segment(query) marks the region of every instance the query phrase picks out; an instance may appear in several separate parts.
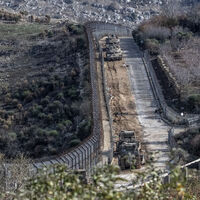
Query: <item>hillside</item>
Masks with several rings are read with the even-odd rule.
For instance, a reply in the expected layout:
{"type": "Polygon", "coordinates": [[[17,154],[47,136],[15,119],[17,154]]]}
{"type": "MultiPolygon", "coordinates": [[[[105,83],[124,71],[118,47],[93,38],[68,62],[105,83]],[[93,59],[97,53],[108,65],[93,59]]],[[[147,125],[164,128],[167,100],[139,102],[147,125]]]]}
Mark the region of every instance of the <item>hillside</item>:
{"type": "Polygon", "coordinates": [[[200,39],[199,35],[200,31],[199,27],[200,27],[199,21],[200,17],[199,8],[200,5],[196,5],[187,12],[176,12],[176,11],[172,4],[171,9],[160,15],[150,19],[149,21],[142,23],[134,33],[135,39],[142,49],[146,49],[150,52],[153,65],[164,92],[165,98],[169,106],[170,106],[180,112],[193,113],[200,113],[200,67],[199,63],[200,45],[200,39]]]}
{"type": "Polygon", "coordinates": [[[29,157],[36,158],[57,154],[67,150],[72,147],[77,145],[90,134],[91,123],[90,88],[87,39],[83,26],[74,24],[50,22],[49,16],[33,19],[29,21],[21,15],[1,11],[2,17],[0,23],[0,103],[0,152],[10,158],[22,153],[29,157]],[[16,16],[20,16],[20,20],[13,20],[16,16]]]}
{"type": "MultiPolygon", "coordinates": [[[[3,1],[5,0],[0,0],[0,6],[17,11],[26,11],[30,14],[39,15],[49,15],[54,18],[59,19],[63,19],[71,21],[81,22],[94,21],[103,21],[122,24],[129,26],[135,25],[135,23],[139,23],[146,19],[148,19],[152,16],[159,14],[163,6],[165,7],[168,1],[175,2],[171,0],[47,0],[11,0],[3,1]]],[[[190,6],[200,0],[176,0],[181,3],[181,8],[182,6],[184,10],[188,9],[186,7],[190,6]]]]}

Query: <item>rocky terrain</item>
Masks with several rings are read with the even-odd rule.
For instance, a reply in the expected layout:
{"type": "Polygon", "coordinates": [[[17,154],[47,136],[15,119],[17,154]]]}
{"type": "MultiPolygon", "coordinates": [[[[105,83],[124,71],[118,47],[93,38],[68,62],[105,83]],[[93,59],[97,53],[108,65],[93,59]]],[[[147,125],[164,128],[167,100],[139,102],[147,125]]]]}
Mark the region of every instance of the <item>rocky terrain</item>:
{"type": "Polygon", "coordinates": [[[0,0],[0,6],[4,8],[10,8],[16,11],[26,11],[30,14],[39,15],[49,15],[54,18],[61,19],[67,19],[70,21],[86,22],[87,21],[103,21],[115,23],[122,23],[126,25],[130,26],[143,20],[148,19],[151,15],[155,15],[159,13],[160,7],[167,1],[159,0],[124,0],[78,0],[80,1],[74,0],[11,0],[3,1],[5,0],[0,0]]]}
{"type": "MultiPolygon", "coordinates": [[[[123,24],[128,26],[132,26],[137,23],[149,18],[153,15],[157,15],[160,11],[162,7],[164,7],[167,2],[172,0],[6,0],[0,0],[0,7],[8,9],[12,9],[16,11],[26,11],[30,14],[37,15],[49,15],[54,18],[61,19],[78,22],[97,21],[102,21],[123,24]]],[[[197,2],[200,0],[176,0],[181,1],[182,5],[191,5],[195,2],[197,2]]]]}

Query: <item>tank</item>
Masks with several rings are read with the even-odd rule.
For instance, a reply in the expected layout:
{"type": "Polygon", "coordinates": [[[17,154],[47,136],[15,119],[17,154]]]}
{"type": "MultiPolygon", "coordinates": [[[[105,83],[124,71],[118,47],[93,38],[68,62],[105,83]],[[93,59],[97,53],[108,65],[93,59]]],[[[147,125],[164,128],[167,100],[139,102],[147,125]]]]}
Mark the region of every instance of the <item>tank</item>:
{"type": "Polygon", "coordinates": [[[122,53],[119,42],[120,42],[119,38],[117,36],[113,35],[110,36],[109,35],[107,39],[106,37],[106,43],[105,47],[106,55],[105,59],[108,61],[114,61],[121,60],[122,58],[122,53]]]}
{"type": "Polygon", "coordinates": [[[108,61],[115,61],[123,59],[122,58],[122,57],[121,53],[114,53],[116,54],[112,53],[106,53],[106,57],[105,60],[108,61]]]}
{"type": "Polygon", "coordinates": [[[116,35],[111,35],[107,37],[106,40],[106,44],[119,44],[120,40],[119,39],[116,35]]]}

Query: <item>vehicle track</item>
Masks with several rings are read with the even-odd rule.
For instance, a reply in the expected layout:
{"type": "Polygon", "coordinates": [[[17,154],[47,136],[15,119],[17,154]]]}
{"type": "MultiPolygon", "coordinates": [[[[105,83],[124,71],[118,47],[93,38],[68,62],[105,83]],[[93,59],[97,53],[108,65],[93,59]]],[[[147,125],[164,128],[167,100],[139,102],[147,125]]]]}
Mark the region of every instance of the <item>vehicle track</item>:
{"type": "Polygon", "coordinates": [[[154,153],[155,157],[154,166],[160,169],[167,169],[167,162],[169,159],[169,151],[167,141],[168,143],[168,134],[169,126],[161,120],[159,115],[155,113],[157,107],[155,98],[154,98],[150,83],[148,78],[142,58],[141,53],[139,49],[135,43],[132,37],[120,37],[120,43],[126,63],[129,67],[127,68],[132,89],[132,91],[136,101],[136,108],[138,116],[140,122],[143,127],[144,132],[143,139],[145,145],[148,151],[154,153]]]}

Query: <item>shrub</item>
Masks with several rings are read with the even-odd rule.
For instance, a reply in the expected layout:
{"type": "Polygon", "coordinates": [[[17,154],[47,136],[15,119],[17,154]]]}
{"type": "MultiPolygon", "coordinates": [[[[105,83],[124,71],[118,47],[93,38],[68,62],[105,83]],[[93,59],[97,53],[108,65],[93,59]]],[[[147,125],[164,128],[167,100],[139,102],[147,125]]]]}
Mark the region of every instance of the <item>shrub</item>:
{"type": "Polygon", "coordinates": [[[63,120],[63,124],[67,127],[65,128],[70,128],[72,126],[72,122],[69,120],[65,120],[64,122],[63,120]]]}
{"type": "MultiPolygon", "coordinates": [[[[175,169],[171,172],[170,180],[170,184],[164,184],[161,177],[159,176],[159,172],[152,169],[147,172],[137,174],[132,184],[134,186],[142,185],[136,190],[128,189],[130,190],[116,188],[120,181],[126,183],[126,180],[119,178],[119,168],[115,166],[107,166],[96,169],[90,179],[89,185],[87,182],[79,172],[75,171],[75,172],[68,170],[65,165],[52,165],[48,168],[45,168],[29,180],[25,182],[25,187],[14,192],[10,193],[1,193],[1,200],[12,199],[20,200],[33,199],[42,199],[46,200],[53,199],[77,199],[86,200],[90,199],[105,200],[135,200],[139,199],[144,200],[158,200],[179,199],[186,200],[197,199],[199,192],[189,193],[186,187],[186,181],[179,168],[175,169]],[[144,184],[141,183],[150,178],[153,177],[149,181],[144,184]]],[[[199,181],[192,178],[193,182],[193,187],[196,183],[198,191],[199,181]]]]}
{"type": "Polygon", "coordinates": [[[147,48],[150,52],[152,55],[157,55],[159,52],[159,42],[155,39],[147,39],[145,42],[145,48],[147,48]]]}
{"type": "Polygon", "coordinates": [[[46,115],[44,122],[46,123],[50,123],[53,122],[53,115],[49,113],[50,114],[46,115]]]}
{"type": "Polygon", "coordinates": [[[10,141],[15,141],[17,138],[17,134],[14,132],[8,132],[8,134],[7,134],[10,141]]]}
{"type": "Polygon", "coordinates": [[[82,140],[83,140],[90,135],[91,131],[91,122],[89,119],[88,121],[84,120],[79,124],[78,135],[76,136],[82,140]]]}
{"type": "Polygon", "coordinates": [[[51,145],[48,145],[48,149],[49,153],[53,155],[57,153],[57,149],[51,145]]]}
{"type": "Polygon", "coordinates": [[[38,115],[39,119],[45,119],[46,118],[46,114],[44,113],[39,113],[38,115]]]}
{"type": "Polygon", "coordinates": [[[32,115],[33,116],[37,117],[40,113],[42,109],[42,106],[41,105],[37,105],[37,104],[33,106],[31,111],[32,115]]]}
{"type": "Polygon", "coordinates": [[[48,105],[50,101],[50,97],[48,96],[47,96],[41,100],[41,104],[44,106],[48,105]]]}
{"type": "Polygon", "coordinates": [[[60,122],[57,126],[58,131],[60,131],[61,132],[65,130],[65,126],[61,123],[60,122]]]}
{"type": "Polygon", "coordinates": [[[52,130],[48,131],[48,134],[52,136],[58,136],[59,135],[57,131],[55,130],[52,130]]]}
{"type": "Polygon", "coordinates": [[[68,27],[70,33],[77,35],[83,34],[84,30],[83,26],[80,25],[70,24],[68,27]]]}
{"type": "Polygon", "coordinates": [[[84,38],[78,38],[77,41],[77,48],[82,49],[84,49],[86,44],[86,42],[84,38]]]}
{"type": "Polygon", "coordinates": [[[199,111],[200,109],[200,95],[196,94],[197,95],[192,95],[188,97],[188,103],[191,109],[195,109],[199,111]]]}
{"type": "Polygon", "coordinates": [[[170,29],[165,27],[158,26],[152,25],[148,25],[148,27],[147,25],[143,31],[144,35],[145,38],[154,39],[161,41],[165,41],[167,38],[168,40],[171,34],[170,33],[170,29]]]}
{"type": "Polygon", "coordinates": [[[23,91],[21,95],[22,99],[24,99],[31,96],[33,94],[28,90],[24,90],[26,91],[23,91]]]}
{"type": "Polygon", "coordinates": [[[69,144],[71,148],[72,147],[79,145],[81,142],[81,140],[80,139],[73,139],[75,140],[71,140],[69,144]]]}
{"type": "Polygon", "coordinates": [[[47,133],[47,131],[41,128],[36,128],[34,131],[34,133],[40,136],[48,134],[47,133]]]}

